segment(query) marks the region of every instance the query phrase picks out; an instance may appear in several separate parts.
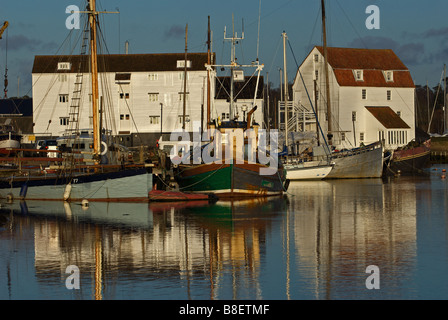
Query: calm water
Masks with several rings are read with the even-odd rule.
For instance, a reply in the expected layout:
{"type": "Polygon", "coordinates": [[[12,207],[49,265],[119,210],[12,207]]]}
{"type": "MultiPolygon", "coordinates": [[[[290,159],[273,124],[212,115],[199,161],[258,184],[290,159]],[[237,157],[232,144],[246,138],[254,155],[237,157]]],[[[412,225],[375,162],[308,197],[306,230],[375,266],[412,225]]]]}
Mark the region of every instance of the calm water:
{"type": "Polygon", "coordinates": [[[189,299],[269,299],[273,300],[310,299],[448,299],[448,180],[441,179],[442,166],[430,168],[427,176],[364,180],[345,180],[310,182],[292,182],[287,197],[246,202],[191,203],[165,204],[91,204],[87,210],[76,204],[37,202],[2,204],[0,211],[0,299],[59,299],[78,300],[103,299],[107,300],[122,299],[180,300],[189,299]],[[65,283],[67,278],[66,267],[74,264],[80,269],[80,290],[67,290],[65,283]],[[375,264],[379,269],[380,289],[367,290],[366,285],[366,267],[375,264]]]}

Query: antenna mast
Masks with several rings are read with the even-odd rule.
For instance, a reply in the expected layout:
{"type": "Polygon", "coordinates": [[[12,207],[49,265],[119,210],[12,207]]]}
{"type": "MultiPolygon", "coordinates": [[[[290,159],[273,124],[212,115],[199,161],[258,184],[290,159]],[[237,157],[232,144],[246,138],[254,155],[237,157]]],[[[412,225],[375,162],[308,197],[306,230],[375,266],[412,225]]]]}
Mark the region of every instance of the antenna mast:
{"type": "Polygon", "coordinates": [[[224,40],[230,41],[232,46],[231,53],[231,63],[230,70],[231,68],[230,85],[230,108],[229,112],[230,116],[230,120],[234,118],[233,114],[234,100],[234,68],[238,65],[236,61],[235,47],[238,42],[238,40],[244,40],[244,31],[242,32],[242,36],[238,37],[237,33],[235,33],[234,28],[234,16],[232,13],[232,37],[227,37],[226,32],[226,28],[225,26],[224,33],[224,40]]]}

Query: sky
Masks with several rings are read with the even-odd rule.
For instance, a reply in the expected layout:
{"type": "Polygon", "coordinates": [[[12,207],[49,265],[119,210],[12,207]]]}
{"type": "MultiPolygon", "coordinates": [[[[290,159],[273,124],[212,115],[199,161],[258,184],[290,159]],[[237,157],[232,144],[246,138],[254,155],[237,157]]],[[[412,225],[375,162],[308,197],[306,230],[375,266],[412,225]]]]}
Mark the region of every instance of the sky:
{"type": "MultiPolygon", "coordinates": [[[[237,47],[236,54],[240,63],[249,63],[257,59],[264,64],[263,75],[277,87],[279,82],[279,68],[283,68],[282,32],[286,32],[289,43],[287,47],[287,62],[288,78],[292,81],[300,64],[315,45],[322,45],[322,29],[320,0],[164,0],[155,1],[129,0],[125,1],[111,0],[96,0],[99,10],[119,12],[101,15],[102,29],[109,54],[124,53],[126,40],[129,44],[129,53],[160,53],[185,52],[185,28],[188,23],[188,52],[206,52],[207,21],[210,16],[213,39],[212,50],[216,53],[217,63],[228,64],[230,60],[230,43],[224,40],[224,28],[227,27],[227,37],[231,36],[233,18],[235,30],[240,38],[244,27],[244,38],[237,47]]],[[[448,59],[448,0],[326,0],[327,34],[327,46],[343,47],[392,49],[409,69],[416,84],[434,87],[440,82],[444,65],[448,59]],[[376,6],[378,15],[366,10],[371,5],[376,6]],[[376,24],[376,28],[368,28],[365,21],[376,24]]],[[[70,15],[65,9],[72,4],[84,9],[86,0],[2,0],[0,11],[0,24],[7,20],[9,25],[0,41],[0,79],[4,78],[6,67],[9,81],[8,96],[32,95],[31,74],[35,55],[79,54],[80,50],[75,44],[80,30],[67,30],[66,21],[70,15]]],[[[4,85],[2,80],[0,86],[2,98],[4,85]]]]}

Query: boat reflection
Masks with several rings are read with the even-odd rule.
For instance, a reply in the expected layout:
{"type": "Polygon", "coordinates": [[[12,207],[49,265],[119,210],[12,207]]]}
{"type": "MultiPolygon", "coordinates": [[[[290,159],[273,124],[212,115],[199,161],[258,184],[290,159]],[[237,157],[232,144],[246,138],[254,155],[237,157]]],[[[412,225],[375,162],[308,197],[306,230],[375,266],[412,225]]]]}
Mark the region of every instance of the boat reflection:
{"type": "Polygon", "coordinates": [[[219,298],[220,292],[230,290],[235,298],[247,296],[257,286],[261,257],[267,232],[272,226],[272,216],[285,212],[286,202],[284,198],[238,202],[218,202],[212,204],[206,201],[179,203],[91,203],[87,206],[76,203],[37,201],[17,202],[1,205],[0,216],[8,216],[15,229],[29,230],[34,240],[34,263],[37,280],[55,287],[62,287],[61,279],[66,280],[65,268],[73,264],[79,267],[83,276],[82,283],[84,295],[77,298],[90,299],[118,299],[116,286],[131,286],[135,282],[143,283],[161,281],[159,285],[166,288],[167,295],[156,295],[152,292],[140,292],[141,297],[155,299],[173,299],[171,291],[175,286],[180,292],[176,299],[200,297],[206,299],[219,298]],[[196,282],[201,283],[208,278],[208,290],[190,291],[196,282]],[[227,276],[241,281],[228,283],[227,276]],[[85,292],[90,292],[89,296],[85,297],[85,292]]]}
{"type": "MultiPolygon", "coordinates": [[[[415,268],[417,232],[416,205],[417,200],[415,183],[395,181],[391,184],[381,179],[364,179],[362,180],[341,180],[302,182],[291,182],[289,192],[295,195],[290,200],[290,221],[296,253],[296,258],[300,263],[299,273],[308,281],[309,291],[314,293],[314,299],[356,299],[375,296],[370,290],[366,290],[365,282],[368,275],[364,272],[369,265],[377,265],[381,271],[381,284],[392,291],[388,293],[399,298],[407,294],[399,289],[405,287],[403,274],[410,273],[415,268]]],[[[381,287],[383,294],[388,290],[381,287]]]]}

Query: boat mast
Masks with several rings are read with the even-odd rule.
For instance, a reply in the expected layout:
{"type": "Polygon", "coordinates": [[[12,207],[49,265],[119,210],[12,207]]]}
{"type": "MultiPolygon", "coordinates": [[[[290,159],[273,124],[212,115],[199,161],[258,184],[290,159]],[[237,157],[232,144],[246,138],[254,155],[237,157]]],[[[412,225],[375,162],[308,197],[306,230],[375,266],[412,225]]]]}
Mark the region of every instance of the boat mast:
{"type": "MultiPolygon", "coordinates": [[[[210,77],[210,70],[211,69],[207,68],[207,123],[206,128],[208,129],[210,128],[210,124],[211,118],[210,120],[211,112],[211,98],[210,77]]],[[[211,41],[210,20],[210,16],[208,16],[208,27],[207,52],[207,66],[211,65],[211,41]]]]}
{"type": "Polygon", "coordinates": [[[99,124],[99,101],[98,78],[98,69],[97,46],[97,19],[98,13],[96,10],[96,5],[95,0],[89,0],[89,13],[90,35],[91,66],[92,80],[92,99],[93,121],[93,135],[94,147],[93,152],[94,154],[95,164],[99,164],[99,159],[101,140],[101,134],[99,124]]]}
{"type": "Polygon", "coordinates": [[[232,13],[232,37],[230,38],[229,39],[226,35],[226,29],[225,27],[224,34],[224,40],[232,41],[231,42],[231,63],[230,68],[231,72],[230,79],[230,109],[229,111],[230,119],[233,120],[234,116],[233,117],[234,101],[234,70],[237,65],[236,60],[236,54],[235,47],[238,40],[244,40],[244,31],[243,29],[242,35],[239,39],[236,33],[235,34],[234,25],[234,16],[232,13]]]}
{"type": "Polygon", "coordinates": [[[444,64],[443,67],[443,79],[445,83],[444,87],[443,98],[443,109],[445,121],[444,126],[442,133],[443,134],[447,132],[448,132],[447,125],[448,127],[448,121],[446,109],[446,64],[444,64]]]}
{"type": "Polygon", "coordinates": [[[332,146],[332,136],[333,138],[332,129],[332,112],[331,107],[330,90],[329,81],[328,54],[327,50],[326,31],[326,24],[325,5],[324,0],[321,0],[322,10],[322,20],[323,38],[324,60],[325,73],[326,81],[326,98],[327,108],[328,128],[327,133],[328,141],[328,145],[332,146]]]}
{"type": "Polygon", "coordinates": [[[283,75],[284,79],[283,83],[284,87],[284,99],[285,119],[285,141],[287,150],[287,154],[289,154],[288,139],[288,106],[287,102],[288,98],[288,88],[287,71],[286,50],[286,40],[287,36],[285,30],[282,34],[283,40],[283,48],[284,68],[283,75]]]}
{"type": "Polygon", "coordinates": [[[183,112],[182,129],[185,130],[186,107],[186,100],[187,80],[187,60],[188,40],[188,24],[186,25],[185,34],[185,49],[184,68],[184,83],[183,102],[183,112]]]}

